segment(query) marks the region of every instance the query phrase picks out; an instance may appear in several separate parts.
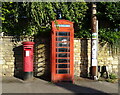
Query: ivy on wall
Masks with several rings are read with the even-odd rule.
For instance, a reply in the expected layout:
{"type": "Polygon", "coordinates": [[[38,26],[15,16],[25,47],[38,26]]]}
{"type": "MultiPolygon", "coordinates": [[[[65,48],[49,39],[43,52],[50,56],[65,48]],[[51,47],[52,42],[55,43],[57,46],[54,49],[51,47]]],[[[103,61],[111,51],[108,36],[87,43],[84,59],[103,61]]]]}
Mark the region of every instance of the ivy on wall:
{"type": "Polygon", "coordinates": [[[18,3],[16,2],[12,3],[8,2],[4,2],[2,8],[4,12],[4,9],[8,10],[5,14],[3,11],[3,16],[4,20],[3,21],[3,31],[8,34],[17,35],[33,35],[38,34],[42,32],[50,31],[51,27],[51,21],[54,20],[58,19],[60,13],[62,15],[62,19],[64,19],[68,20],[73,21],[75,25],[75,29],[78,30],[82,27],[83,18],[85,17],[86,11],[88,8],[85,2],[50,2],[22,2],[18,3]],[[12,10],[14,11],[11,11],[12,10]],[[4,23],[5,22],[7,23],[4,23]]]}
{"type": "MultiPolygon", "coordinates": [[[[2,5],[2,17],[0,17],[0,18],[2,21],[2,31],[8,35],[35,35],[40,34],[38,35],[43,35],[50,34],[47,32],[50,32],[51,28],[51,21],[54,20],[58,19],[61,13],[62,19],[70,20],[70,21],[74,22],[75,33],[75,37],[82,38],[90,38],[91,36],[91,32],[90,28],[91,24],[91,3],[81,2],[3,2],[2,5]]],[[[97,18],[99,21],[99,35],[100,41],[105,42],[107,42],[111,44],[117,43],[120,38],[120,2],[101,2],[97,3],[97,18]]]]}

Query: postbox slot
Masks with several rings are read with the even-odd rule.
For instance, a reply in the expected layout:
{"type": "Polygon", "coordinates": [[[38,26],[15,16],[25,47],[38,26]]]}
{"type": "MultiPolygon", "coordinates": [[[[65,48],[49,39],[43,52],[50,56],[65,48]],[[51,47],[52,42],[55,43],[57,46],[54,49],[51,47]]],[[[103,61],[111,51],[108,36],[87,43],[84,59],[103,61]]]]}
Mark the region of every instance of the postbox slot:
{"type": "Polygon", "coordinates": [[[56,51],[59,52],[70,52],[70,49],[68,48],[57,48],[56,51]]]}
{"type": "Polygon", "coordinates": [[[70,64],[56,64],[56,67],[59,68],[69,68],[70,66],[70,64]]]}
{"type": "Polygon", "coordinates": [[[33,49],[30,47],[24,47],[24,49],[33,49]]]}
{"type": "Polygon", "coordinates": [[[56,36],[70,36],[70,32],[56,32],[56,36]]]}
{"type": "Polygon", "coordinates": [[[56,59],[57,63],[69,63],[70,61],[70,59],[56,59]]]}
{"type": "Polygon", "coordinates": [[[69,69],[58,69],[57,72],[57,74],[69,74],[69,72],[70,74],[69,69]]]}

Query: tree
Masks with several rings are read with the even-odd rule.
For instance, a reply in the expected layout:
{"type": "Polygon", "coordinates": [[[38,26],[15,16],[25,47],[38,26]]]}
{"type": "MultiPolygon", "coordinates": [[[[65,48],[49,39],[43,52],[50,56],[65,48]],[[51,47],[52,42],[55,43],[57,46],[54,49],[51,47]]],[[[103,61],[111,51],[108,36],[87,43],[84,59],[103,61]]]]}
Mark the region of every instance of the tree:
{"type": "Polygon", "coordinates": [[[24,18],[21,17],[24,15],[21,16],[22,13],[23,15],[23,9],[21,5],[21,3],[16,2],[12,3],[14,2],[3,2],[2,5],[2,31],[8,35],[18,35],[23,34],[23,31],[26,26],[25,22],[26,24],[26,22],[24,18]],[[22,22],[24,22],[24,26],[23,23],[22,22]]]}
{"type": "Polygon", "coordinates": [[[100,3],[101,2],[97,3],[97,7],[98,15],[97,14],[99,21],[105,21],[102,23],[101,24],[105,23],[109,25],[104,25],[108,27],[106,28],[111,28],[115,29],[116,28],[120,28],[120,15],[119,17],[120,13],[120,2],[104,2],[100,3]]]}
{"type": "MultiPolygon", "coordinates": [[[[85,18],[86,11],[88,7],[87,8],[86,3],[82,2],[83,3],[79,2],[80,3],[72,2],[53,2],[55,3],[49,2],[38,2],[40,3],[35,2],[33,3],[31,3],[29,12],[30,12],[29,16],[31,19],[31,26],[33,25],[37,33],[38,33],[38,30],[40,34],[43,31],[50,31],[51,27],[51,21],[54,20],[58,19],[60,13],[62,15],[62,19],[66,19],[74,22],[75,26],[76,26],[75,29],[76,31],[80,29],[82,27],[82,23],[84,16],[85,18]]],[[[28,5],[28,4],[29,3],[25,4],[28,5]]]]}
{"type": "Polygon", "coordinates": [[[119,17],[120,13],[120,2],[104,2],[100,3],[101,2],[97,3],[97,6],[98,14],[97,14],[100,25],[99,23],[99,37],[101,40],[102,41],[107,42],[111,45],[115,44],[113,45],[117,46],[118,46],[118,45],[120,38],[120,15],[119,17]]]}
{"type": "Polygon", "coordinates": [[[51,21],[54,20],[58,19],[58,14],[60,13],[62,14],[62,18],[65,19],[72,21],[75,23],[75,27],[76,31],[82,28],[82,23],[84,16],[85,18],[86,11],[88,7],[87,7],[85,2],[51,2],[30,2],[12,3],[4,2],[3,5],[2,10],[6,9],[10,12],[5,13],[4,11],[3,14],[3,15],[5,19],[3,23],[3,30],[4,32],[8,32],[8,34],[21,35],[25,34],[29,35],[29,34],[31,35],[43,32],[44,31],[50,31],[51,27],[51,21]],[[27,18],[22,18],[25,17],[27,18]],[[24,27],[23,25],[24,23],[24,27]]]}
{"type": "MultiPolygon", "coordinates": [[[[51,30],[51,21],[58,19],[59,15],[60,14],[61,14],[63,19],[69,20],[73,22],[74,22],[75,34],[76,37],[86,38],[90,38],[91,36],[90,26],[91,20],[91,7],[90,3],[80,2],[18,2],[3,2],[2,5],[2,16],[1,18],[3,21],[2,31],[9,35],[33,35],[46,33],[46,32],[51,30]]],[[[99,21],[99,38],[101,38],[101,40],[108,41],[106,42],[112,43],[116,42],[119,38],[120,30],[120,6],[120,2],[100,2],[98,3],[97,4],[97,13],[98,11],[97,17],[99,21]],[[111,35],[112,32],[115,35],[111,35]],[[109,37],[105,36],[108,35],[109,35],[109,37]]]]}

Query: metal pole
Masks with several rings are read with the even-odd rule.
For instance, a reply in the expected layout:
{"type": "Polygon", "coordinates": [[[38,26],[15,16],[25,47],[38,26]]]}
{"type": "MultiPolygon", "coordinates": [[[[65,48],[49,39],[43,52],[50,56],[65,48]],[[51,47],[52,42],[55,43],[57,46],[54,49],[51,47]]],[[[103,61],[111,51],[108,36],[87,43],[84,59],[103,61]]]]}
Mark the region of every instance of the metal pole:
{"type": "Polygon", "coordinates": [[[97,26],[96,28],[97,24],[96,9],[96,3],[92,2],[92,22],[91,29],[92,33],[91,46],[92,44],[91,48],[92,46],[91,53],[92,53],[91,56],[91,75],[92,79],[96,80],[97,78],[97,26]]]}

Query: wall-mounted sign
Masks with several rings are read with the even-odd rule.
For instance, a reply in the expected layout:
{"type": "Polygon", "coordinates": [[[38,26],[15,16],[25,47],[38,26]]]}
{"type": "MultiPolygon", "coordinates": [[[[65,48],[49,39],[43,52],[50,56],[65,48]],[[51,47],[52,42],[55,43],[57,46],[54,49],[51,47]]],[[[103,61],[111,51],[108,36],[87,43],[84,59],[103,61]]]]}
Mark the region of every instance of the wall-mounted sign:
{"type": "Polygon", "coordinates": [[[92,58],[97,58],[97,40],[93,40],[92,43],[92,58]]]}
{"type": "Polygon", "coordinates": [[[94,39],[92,42],[92,66],[97,66],[97,40],[94,39]]]}
{"type": "Polygon", "coordinates": [[[30,51],[26,51],[26,56],[29,56],[30,55],[30,51]]]}
{"type": "Polygon", "coordinates": [[[97,39],[97,33],[92,33],[92,39],[97,39]]]}
{"type": "Polygon", "coordinates": [[[95,58],[96,59],[92,59],[92,66],[97,66],[97,59],[95,58]]]}
{"type": "Polygon", "coordinates": [[[60,24],[56,25],[53,26],[57,27],[70,27],[70,25],[68,24],[60,24]]]}

